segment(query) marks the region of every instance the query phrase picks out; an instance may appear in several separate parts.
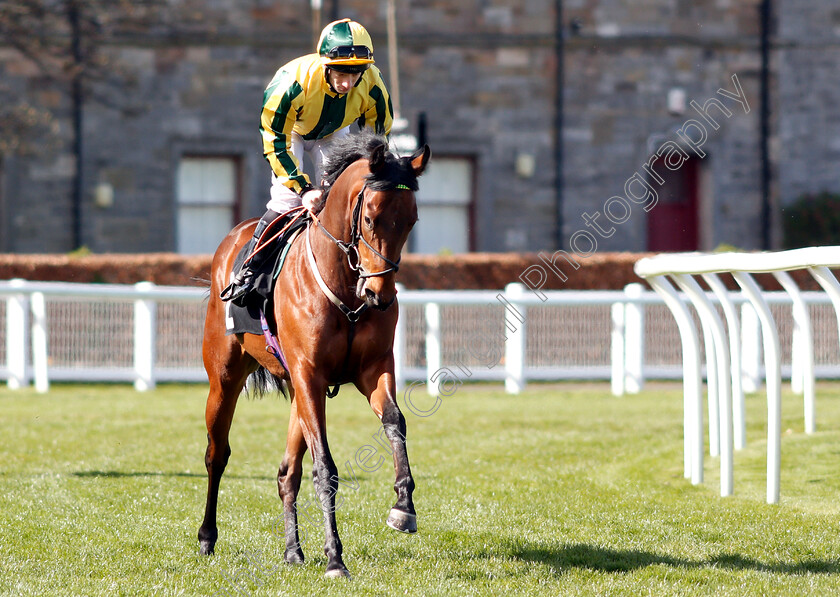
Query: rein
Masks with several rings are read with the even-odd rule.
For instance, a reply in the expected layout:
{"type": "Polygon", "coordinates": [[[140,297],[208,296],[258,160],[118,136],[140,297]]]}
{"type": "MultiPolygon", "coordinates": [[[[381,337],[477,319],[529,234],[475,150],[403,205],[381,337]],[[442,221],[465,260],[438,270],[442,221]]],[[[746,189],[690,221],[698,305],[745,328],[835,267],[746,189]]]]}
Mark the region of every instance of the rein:
{"type": "Polygon", "coordinates": [[[306,237],[306,244],[308,260],[318,285],[327,297],[347,318],[351,324],[355,324],[359,319],[361,315],[368,307],[367,302],[362,302],[361,306],[354,311],[344,303],[341,300],[328,286],[321,275],[311,247],[311,240],[309,232],[311,228],[307,228],[306,237]]]}

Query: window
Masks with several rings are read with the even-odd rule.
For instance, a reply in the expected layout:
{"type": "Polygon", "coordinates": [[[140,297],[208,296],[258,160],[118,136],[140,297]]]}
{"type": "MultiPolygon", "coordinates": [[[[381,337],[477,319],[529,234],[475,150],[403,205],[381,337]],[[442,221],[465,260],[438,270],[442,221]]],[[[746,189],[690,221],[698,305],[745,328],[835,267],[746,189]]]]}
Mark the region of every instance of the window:
{"type": "Polygon", "coordinates": [[[418,206],[419,221],[412,232],[410,246],[412,252],[433,254],[444,253],[463,253],[471,250],[471,209],[473,197],[473,162],[466,158],[436,157],[429,162],[426,172],[418,179],[419,189],[416,194],[418,206]]]}
{"type": "Polygon", "coordinates": [[[182,254],[199,254],[214,253],[220,242],[234,225],[238,203],[238,163],[236,158],[226,157],[185,157],[180,160],[177,179],[177,251],[182,254]]]}

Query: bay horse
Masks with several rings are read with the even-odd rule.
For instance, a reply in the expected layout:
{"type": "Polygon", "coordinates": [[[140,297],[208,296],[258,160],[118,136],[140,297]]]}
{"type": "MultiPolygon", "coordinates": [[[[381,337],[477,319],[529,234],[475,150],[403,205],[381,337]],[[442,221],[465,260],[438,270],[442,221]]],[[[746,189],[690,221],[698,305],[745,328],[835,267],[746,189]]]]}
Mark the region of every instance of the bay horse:
{"type": "Polygon", "coordinates": [[[326,396],[329,386],[353,382],[380,420],[392,449],[396,478],[394,489],[398,497],[386,521],[389,527],[409,534],[417,531],[413,498],[414,484],[405,443],[406,423],[396,401],[393,346],[398,313],[395,278],[403,247],[417,218],[416,198],[417,178],[424,170],[432,153],[427,145],[408,157],[398,157],[389,152],[384,137],[361,133],[337,141],[324,177],[328,190],[323,209],[290,247],[272,295],[274,329],[286,366],[268,352],[265,337],[251,334],[225,334],[226,305],[218,296],[229,281],[235,257],[251,237],[257,220],[240,223],[223,239],[212,260],[210,297],[206,315],[202,353],[210,387],[205,412],[208,439],[205,462],[209,478],[204,518],[198,533],[201,554],[212,554],[218,537],[216,519],[219,484],[230,455],[229,432],[237,401],[249,375],[259,370],[287,383],[291,405],[285,453],[277,474],[277,485],[284,512],[285,546],[284,561],[293,564],[305,561],[298,535],[296,501],[302,477],[302,459],[308,448],[312,456],[314,490],[324,514],[326,577],[349,577],[336,524],[335,497],[338,487],[338,471],[328,448],[326,424],[326,396]]]}

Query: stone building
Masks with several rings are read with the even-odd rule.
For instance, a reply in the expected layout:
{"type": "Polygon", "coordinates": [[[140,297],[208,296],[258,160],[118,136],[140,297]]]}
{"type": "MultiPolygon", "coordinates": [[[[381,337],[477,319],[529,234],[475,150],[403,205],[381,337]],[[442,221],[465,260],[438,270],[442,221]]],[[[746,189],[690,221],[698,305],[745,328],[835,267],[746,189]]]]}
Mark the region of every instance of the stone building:
{"type": "MultiPolygon", "coordinates": [[[[840,11],[832,1],[694,0],[433,0],[395,1],[398,57],[388,54],[387,0],[326,0],[320,15],[321,25],[337,14],[357,19],[372,31],[377,62],[393,92],[399,82],[400,114],[409,123],[404,133],[424,138],[434,150],[432,168],[421,181],[419,222],[410,249],[421,252],[576,250],[580,252],[709,249],[724,243],[748,249],[778,246],[780,208],[803,193],[840,190],[834,163],[840,151],[840,11]],[[765,5],[773,7],[768,21],[760,18],[765,5]]],[[[82,60],[95,54],[98,67],[83,83],[75,112],[71,82],[51,75],[0,37],[0,99],[6,107],[5,130],[22,131],[23,143],[6,139],[0,163],[0,252],[66,252],[83,245],[95,252],[210,252],[233,222],[262,213],[267,196],[269,169],[261,153],[257,127],[263,88],[281,64],[313,49],[313,14],[310,1],[146,0],[142,21],[100,19],[95,37],[82,37],[82,60]],[[81,126],[81,156],[74,137],[74,123],[81,126]]],[[[67,41],[74,29],[54,23],[36,34],[67,41]]]]}

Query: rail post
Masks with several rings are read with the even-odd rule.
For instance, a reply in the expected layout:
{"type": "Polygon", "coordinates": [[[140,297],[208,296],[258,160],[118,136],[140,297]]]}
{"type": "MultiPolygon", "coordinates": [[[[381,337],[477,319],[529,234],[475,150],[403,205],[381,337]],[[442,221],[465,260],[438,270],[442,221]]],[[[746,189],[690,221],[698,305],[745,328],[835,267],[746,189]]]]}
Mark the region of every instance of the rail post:
{"type": "Polygon", "coordinates": [[[442,365],[441,320],[440,304],[430,302],[425,304],[426,340],[426,371],[427,369],[426,382],[427,390],[430,395],[437,396],[440,390],[439,384],[440,376],[435,374],[440,370],[442,365]]]}
{"type": "Polygon", "coordinates": [[[701,365],[699,336],[693,319],[687,307],[678,295],[667,276],[659,275],[648,278],[648,283],[662,298],[674,316],[679,329],[683,356],[684,416],[683,420],[684,430],[684,476],[691,479],[692,484],[699,484],[703,482],[704,470],[703,466],[704,456],[702,388],[701,365]]]}
{"type": "Polygon", "coordinates": [[[755,309],[761,323],[764,348],[767,397],[767,482],[766,503],[778,503],[780,495],[781,410],[780,345],[776,325],[769,308],[762,296],[761,290],[748,272],[734,271],[732,275],[755,309]]]}
{"type": "MultiPolygon", "coordinates": [[[[644,353],[645,349],[644,336],[644,305],[637,302],[628,301],[625,305],[625,350],[624,354],[625,362],[625,376],[624,387],[627,393],[638,394],[644,386],[644,353]]],[[[624,287],[624,294],[630,299],[637,299],[641,297],[644,290],[643,285],[636,283],[631,283],[624,287]]]]}
{"type": "Polygon", "coordinates": [[[740,324],[736,308],[727,290],[716,273],[706,273],[701,275],[719,301],[726,320],[729,333],[730,375],[732,390],[732,421],[734,449],[740,450],[746,447],[745,406],[741,375],[741,357],[740,324]]]}
{"type": "Polygon", "coordinates": [[[796,283],[790,274],[785,271],[778,271],[772,273],[792,299],[792,315],[794,324],[793,335],[791,383],[793,391],[803,395],[805,431],[809,434],[814,433],[816,427],[815,404],[815,384],[813,338],[809,310],[796,283]]]}
{"type": "MultiPolygon", "coordinates": [[[[29,299],[24,293],[8,296],[6,307],[6,355],[9,374],[7,385],[10,389],[19,389],[28,384],[28,375],[27,360],[29,341],[29,299]]],[[[23,289],[27,283],[21,279],[12,279],[9,284],[14,287],[23,289]]]]}
{"type": "MultiPolygon", "coordinates": [[[[393,349],[394,363],[394,373],[396,389],[401,392],[405,385],[405,375],[404,371],[405,365],[406,343],[406,332],[405,319],[401,312],[396,325],[393,349]]],[[[400,292],[404,292],[405,288],[402,284],[396,283],[398,297],[400,292]]]]}
{"type": "Polygon", "coordinates": [[[709,378],[709,387],[708,398],[710,409],[709,425],[710,433],[710,450],[712,455],[716,455],[713,449],[716,441],[718,446],[717,452],[720,456],[720,496],[727,496],[733,494],[733,461],[732,406],[730,387],[730,363],[725,330],[721,319],[717,311],[692,275],[688,274],[673,274],[672,276],[677,284],[686,294],[693,304],[703,324],[707,350],[707,366],[711,371],[714,362],[715,384],[711,383],[711,374],[709,378]]]}
{"type": "Polygon", "coordinates": [[[48,362],[47,324],[45,295],[41,292],[36,292],[31,294],[32,332],[32,359],[35,389],[39,393],[47,393],[49,389],[48,362]]]}
{"type": "MultiPolygon", "coordinates": [[[[505,389],[508,394],[519,394],[526,388],[525,369],[527,328],[527,311],[525,311],[525,321],[519,320],[511,309],[505,309],[505,322],[507,333],[505,344],[505,389]]],[[[517,300],[523,298],[525,291],[524,285],[517,283],[511,283],[505,286],[505,297],[511,304],[516,305],[517,300]]]]}
{"type": "Polygon", "coordinates": [[[757,393],[761,387],[762,350],[760,321],[752,303],[744,302],[741,308],[741,380],[744,393],[757,393]]]}
{"type": "MultiPolygon", "coordinates": [[[[154,371],[156,356],[156,318],[157,304],[154,299],[141,299],[134,300],[134,369],[135,375],[134,386],[137,391],[146,391],[153,390],[156,385],[154,371]]],[[[155,285],[150,281],[135,283],[135,288],[141,292],[153,289],[155,285]]]]}

